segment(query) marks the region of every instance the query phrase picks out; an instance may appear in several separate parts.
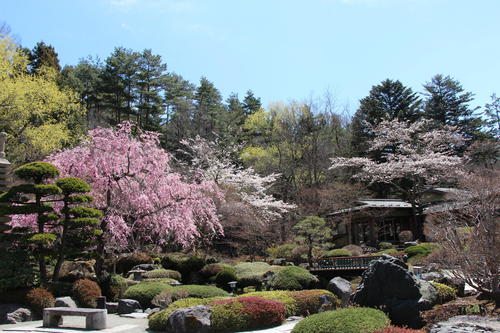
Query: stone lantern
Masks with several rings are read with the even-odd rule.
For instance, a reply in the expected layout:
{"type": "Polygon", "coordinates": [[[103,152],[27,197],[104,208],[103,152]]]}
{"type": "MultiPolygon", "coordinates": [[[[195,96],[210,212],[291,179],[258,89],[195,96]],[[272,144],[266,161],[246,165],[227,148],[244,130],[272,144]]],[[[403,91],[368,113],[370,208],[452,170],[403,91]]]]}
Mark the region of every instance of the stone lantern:
{"type": "MultiPolygon", "coordinates": [[[[12,180],[11,170],[11,166],[10,162],[6,159],[5,150],[5,145],[7,134],[1,131],[0,136],[0,193],[6,191],[11,184],[12,180]]],[[[10,226],[6,225],[6,223],[10,222],[11,218],[8,216],[4,216],[0,215],[0,233],[9,230],[10,226]]],[[[0,203],[1,206],[6,204],[0,203]]]]}

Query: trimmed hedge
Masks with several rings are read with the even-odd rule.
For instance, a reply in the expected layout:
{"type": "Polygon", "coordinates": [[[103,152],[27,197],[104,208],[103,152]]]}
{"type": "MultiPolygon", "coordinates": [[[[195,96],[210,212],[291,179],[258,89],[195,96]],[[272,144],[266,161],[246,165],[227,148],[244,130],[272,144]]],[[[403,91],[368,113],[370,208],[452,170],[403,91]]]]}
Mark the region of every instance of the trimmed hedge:
{"type": "Polygon", "coordinates": [[[36,316],[41,317],[43,313],[43,309],[49,307],[53,307],[55,303],[55,299],[53,295],[47,290],[43,288],[36,288],[29,291],[26,295],[26,300],[29,305],[36,315],[36,316]]]}
{"type": "Polygon", "coordinates": [[[457,290],[451,287],[441,283],[435,282],[431,282],[434,287],[436,287],[438,294],[439,302],[441,303],[445,303],[452,300],[456,298],[457,294],[457,290]]]}
{"type": "Polygon", "coordinates": [[[333,250],[328,251],[322,256],[325,257],[348,257],[352,256],[352,253],[349,251],[345,249],[335,249],[333,250]]]}
{"type": "Polygon", "coordinates": [[[299,312],[296,300],[291,296],[289,291],[285,291],[268,291],[254,292],[243,294],[242,297],[251,297],[249,296],[259,297],[265,299],[278,301],[284,304],[286,312],[286,317],[297,315],[299,312]]]}
{"type": "Polygon", "coordinates": [[[86,279],[81,279],[74,282],[72,288],[72,294],[75,300],[80,307],[93,308],[97,307],[97,297],[102,296],[101,290],[99,286],[96,282],[86,279]]]}
{"type": "Polygon", "coordinates": [[[231,299],[214,301],[208,304],[212,306],[211,319],[211,326],[213,331],[218,333],[262,329],[280,325],[285,320],[285,308],[283,304],[277,301],[264,299],[259,297],[239,297],[231,299]]]}
{"type": "Polygon", "coordinates": [[[156,269],[143,273],[143,277],[147,279],[148,279],[168,278],[173,279],[179,281],[181,280],[181,276],[180,272],[174,270],[160,269],[156,269]]]}
{"type": "Polygon", "coordinates": [[[391,323],[389,319],[382,311],[370,308],[361,308],[350,308],[332,311],[328,311],[312,315],[299,322],[292,331],[292,333],[371,333],[385,327],[391,323]]]}
{"type": "Polygon", "coordinates": [[[320,296],[327,295],[333,298],[332,307],[334,309],[340,306],[341,302],[336,295],[327,290],[315,289],[313,290],[307,290],[293,291],[288,293],[295,301],[297,309],[295,315],[306,316],[313,314],[318,313],[321,307],[320,300],[320,296]]]}
{"type": "Polygon", "coordinates": [[[269,286],[275,290],[298,290],[307,289],[311,287],[320,281],[317,278],[304,268],[296,266],[287,266],[278,271],[272,278],[269,284],[269,286]]]}
{"type": "Polygon", "coordinates": [[[163,291],[168,290],[172,290],[172,299],[176,300],[182,297],[204,298],[219,297],[224,297],[229,296],[227,292],[214,286],[192,285],[185,285],[177,287],[173,287],[164,282],[148,282],[146,281],[130,287],[126,291],[123,297],[137,300],[143,308],[151,307],[153,298],[158,295],[163,291]],[[179,291],[179,294],[175,293],[179,291]]]}

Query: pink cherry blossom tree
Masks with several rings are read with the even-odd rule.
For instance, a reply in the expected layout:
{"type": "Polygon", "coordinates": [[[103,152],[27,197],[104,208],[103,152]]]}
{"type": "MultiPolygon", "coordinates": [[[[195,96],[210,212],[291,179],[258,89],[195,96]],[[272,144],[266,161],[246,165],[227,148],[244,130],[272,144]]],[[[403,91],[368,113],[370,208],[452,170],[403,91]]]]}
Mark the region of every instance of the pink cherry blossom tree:
{"type": "Polygon", "coordinates": [[[376,151],[381,152],[381,163],[369,158],[333,158],[331,169],[350,168],[355,170],[353,178],[370,183],[383,183],[391,185],[395,190],[401,193],[404,199],[411,203],[413,216],[414,227],[420,237],[422,232],[422,226],[419,218],[422,212],[422,196],[428,190],[429,186],[452,182],[460,175],[461,168],[464,164],[463,159],[455,154],[457,147],[463,146],[464,139],[455,128],[448,126],[438,129],[431,129],[429,121],[422,121],[411,123],[404,121],[394,120],[390,121],[384,121],[374,128],[375,139],[370,143],[370,151],[376,151]]]}
{"type": "Polygon", "coordinates": [[[138,241],[162,245],[172,241],[188,247],[201,237],[210,238],[224,233],[217,214],[216,202],[223,199],[220,191],[214,182],[203,179],[188,181],[178,173],[173,171],[170,165],[171,157],[168,153],[159,147],[159,133],[142,131],[129,122],[124,122],[115,129],[109,128],[99,128],[89,131],[89,138],[76,147],[54,154],[47,159],[60,169],[62,176],[78,177],[87,181],[92,187],[93,205],[104,213],[100,229],[104,232],[98,243],[98,259],[96,263],[96,274],[101,273],[105,253],[135,245],[138,241]]]}

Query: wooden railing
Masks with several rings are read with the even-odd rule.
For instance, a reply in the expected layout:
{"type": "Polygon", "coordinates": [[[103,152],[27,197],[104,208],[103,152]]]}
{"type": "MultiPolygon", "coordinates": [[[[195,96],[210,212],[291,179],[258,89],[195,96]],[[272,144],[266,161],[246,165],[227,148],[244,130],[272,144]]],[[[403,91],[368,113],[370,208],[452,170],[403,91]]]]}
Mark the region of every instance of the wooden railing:
{"type": "MultiPolygon", "coordinates": [[[[368,255],[364,256],[344,257],[340,257],[322,258],[314,259],[312,263],[312,267],[307,268],[311,271],[343,270],[363,270],[368,268],[370,262],[377,259],[381,257],[381,255],[368,255]]],[[[405,254],[397,254],[391,256],[400,257],[405,254]]]]}

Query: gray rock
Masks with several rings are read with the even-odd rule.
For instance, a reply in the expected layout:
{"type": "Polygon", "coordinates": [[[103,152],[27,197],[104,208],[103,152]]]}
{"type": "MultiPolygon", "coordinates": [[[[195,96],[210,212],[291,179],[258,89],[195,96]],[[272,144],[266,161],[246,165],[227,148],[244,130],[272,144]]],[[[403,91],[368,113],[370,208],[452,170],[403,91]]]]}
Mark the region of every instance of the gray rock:
{"type": "Polygon", "coordinates": [[[17,324],[21,323],[25,321],[29,321],[33,320],[33,317],[30,310],[25,308],[19,307],[18,308],[11,312],[5,314],[5,319],[1,321],[3,322],[1,323],[8,324],[17,324]]]}
{"type": "Polygon", "coordinates": [[[342,306],[346,306],[348,304],[350,297],[352,293],[352,286],[350,282],[340,277],[336,277],[332,279],[331,279],[328,284],[327,289],[337,296],[342,302],[342,306]]]}
{"type": "Polygon", "coordinates": [[[420,311],[430,309],[433,305],[437,304],[438,298],[438,294],[436,288],[430,283],[426,281],[417,279],[408,269],[405,263],[398,259],[384,254],[380,259],[371,262],[368,269],[364,272],[362,281],[355,293],[350,297],[353,302],[363,306],[374,307],[383,307],[388,314],[393,324],[401,326],[408,326],[412,328],[417,328],[422,324],[422,320],[420,316],[420,311]]]}
{"type": "Polygon", "coordinates": [[[119,299],[118,302],[118,314],[127,314],[135,312],[139,312],[142,311],[141,305],[138,301],[131,299],[119,299]]]}
{"type": "Polygon", "coordinates": [[[428,272],[430,273],[425,273],[421,274],[420,278],[427,281],[437,281],[443,278],[443,276],[441,273],[437,272],[428,272]]]}
{"type": "Polygon", "coordinates": [[[286,265],[286,259],[284,258],[277,258],[272,260],[271,261],[271,265],[282,266],[286,265]]]}
{"type": "Polygon", "coordinates": [[[106,302],[106,308],[109,314],[113,314],[118,313],[118,302],[106,302]]]}
{"type": "Polygon", "coordinates": [[[64,297],[59,297],[55,299],[55,307],[62,307],[77,308],[76,302],[70,297],[68,296],[64,297]]]}
{"type": "Polygon", "coordinates": [[[197,306],[175,310],[169,317],[166,331],[170,333],[210,333],[210,321],[211,307],[201,305],[197,306]]]}
{"type": "Polygon", "coordinates": [[[335,309],[334,299],[330,295],[326,294],[319,297],[320,301],[320,306],[318,312],[322,312],[331,310],[335,309]]]}
{"type": "Polygon", "coordinates": [[[477,316],[457,316],[453,317],[446,321],[437,323],[438,324],[433,325],[429,331],[431,333],[462,333],[473,332],[477,333],[496,332],[500,332],[500,318],[492,318],[477,316]]]}

